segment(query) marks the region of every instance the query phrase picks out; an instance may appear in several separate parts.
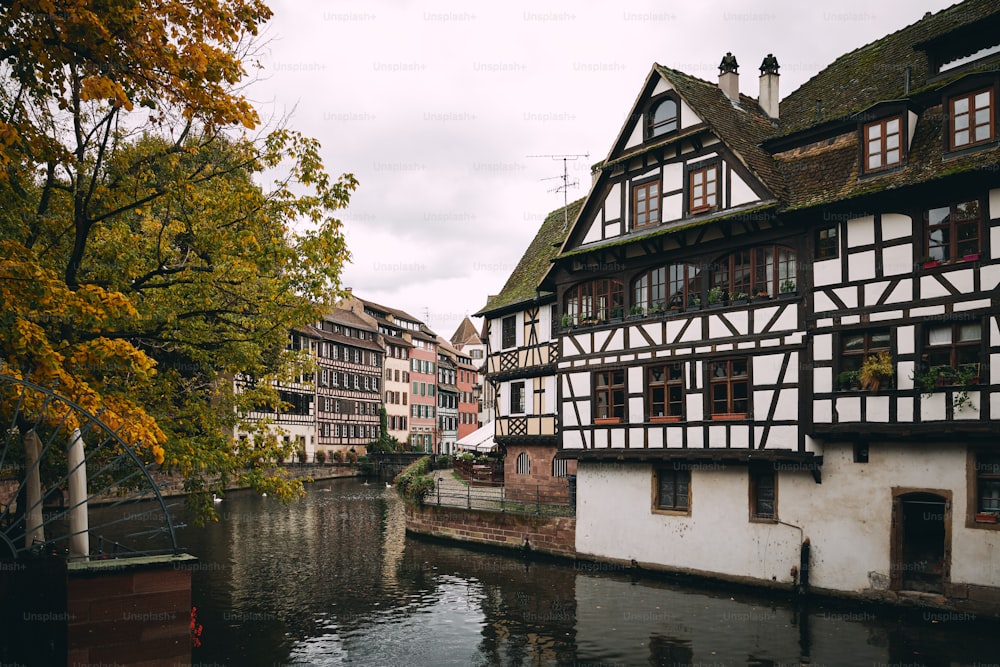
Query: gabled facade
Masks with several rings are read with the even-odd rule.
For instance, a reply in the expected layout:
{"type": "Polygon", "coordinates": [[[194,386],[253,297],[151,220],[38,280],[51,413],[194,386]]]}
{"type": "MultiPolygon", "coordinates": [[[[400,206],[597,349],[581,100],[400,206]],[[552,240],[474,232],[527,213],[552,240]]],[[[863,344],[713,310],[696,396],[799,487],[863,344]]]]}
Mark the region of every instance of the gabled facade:
{"type": "Polygon", "coordinates": [[[404,322],[416,320],[402,311],[375,303],[358,297],[349,289],[349,296],[339,305],[349,309],[378,330],[385,354],[384,361],[383,404],[386,411],[389,435],[401,443],[406,443],[409,438],[410,351],[413,345],[404,335],[404,322]]]}
{"type": "Polygon", "coordinates": [[[438,346],[437,382],[438,430],[438,452],[442,454],[453,454],[456,450],[458,435],[459,407],[458,370],[456,359],[457,351],[452,348],[448,341],[439,336],[437,340],[438,346]]]}
{"type": "Polygon", "coordinates": [[[587,556],[773,585],[803,584],[843,594],[894,599],[930,594],[953,605],[995,605],[1000,598],[1000,574],[991,564],[1000,505],[1000,317],[1000,148],[997,101],[1000,85],[999,12],[994,3],[974,0],[951,7],[840,58],[779,103],[779,62],[761,53],[759,99],[739,94],[738,64],[728,53],[715,84],[655,64],[608,156],[595,167],[595,182],[539,289],[555,295],[550,312],[490,306],[490,376],[503,387],[530,375],[531,363],[509,361],[531,347],[524,327],[559,317],[558,351],[547,359],[556,366],[561,455],[578,460],[577,550],[587,556]],[[808,583],[799,579],[803,562],[810,563],[808,583]],[[515,319],[504,338],[503,317],[515,319]]]}
{"type": "Polygon", "coordinates": [[[437,423],[437,336],[421,325],[418,329],[405,332],[404,337],[411,342],[410,371],[411,382],[410,401],[410,429],[409,440],[411,449],[425,451],[429,453],[439,453],[440,436],[437,423]]]}
{"type": "Polygon", "coordinates": [[[349,310],[334,307],[314,329],[319,340],[317,354],[317,449],[333,451],[354,449],[359,454],[366,452],[366,446],[378,437],[382,384],[384,351],[378,340],[378,331],[349,310]]]}
{"type": "Polygon", "coordinates": [[[451,343],[457,352],[459,395],[459,439],[474,432],[483,424],[493,419],[485,416],[485,401],[482,373],[484,369],[486,347],[471,320],[466,316],[451,338],[451,343]]]}
{"type": "Polygon", "coordinates": [[[560,440],[555,370],[559,357],[558,344],[559,316],[555,293],[537,290],[559,245],[565,239],[570,223],[580,211],[582,200],[550,214],[499,294],[489,299],[486,307],[478,314],[485,318],[486,367],[485,378],[495,398],[495,442],[505,453],[504,481],[509,493],[534,497],[535,492],[556,493],[568,491],[568,479],[575,471],[574,462],[555,458],[560,440]]]}

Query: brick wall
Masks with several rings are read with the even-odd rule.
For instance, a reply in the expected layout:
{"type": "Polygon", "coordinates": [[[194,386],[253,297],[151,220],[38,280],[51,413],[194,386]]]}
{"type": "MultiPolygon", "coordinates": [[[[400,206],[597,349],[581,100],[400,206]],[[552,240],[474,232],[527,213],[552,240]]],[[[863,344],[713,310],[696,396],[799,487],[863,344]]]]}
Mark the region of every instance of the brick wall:
{"type": "MultiPolygon", "coordinates": [[[[542,504],[558,504],[568,502],[568,481],[566,477],[552,477],[553,461],[558,451],[557,447],[525,444],[508,446],[505,460],[504,481],[508,496],[513,499],[523,499],[534,502],[536,493],[540,495],[542,504]],[[529,457],[530,471],[528,475],[517,474],[517,457],[523,451],[529,457]]],[[[567,475],[576,475],[576,460],[569,460],[567,464],[567,475]]]]}
{"type": "Polygon", "coordinates": [[[554,517],[523,515],[448,507],[408,505],[406,511],[406,531],[417,534],[512,549],[523,549],[526,541],[532,551],[558,556],[575,557],[575,517],[554,517]]]}
{"type": "MultiPolygon", "coordinates": [[[[192,644],[190,631],[191,593],[191,569],[168,562],[154,564],[71,571],[67,581],[68,665],[113,664],[140,664],[147,667],[190,664],[192,644]]],[[[99,561],[98,563],[121,563],[126,561],[99,561]]]]}

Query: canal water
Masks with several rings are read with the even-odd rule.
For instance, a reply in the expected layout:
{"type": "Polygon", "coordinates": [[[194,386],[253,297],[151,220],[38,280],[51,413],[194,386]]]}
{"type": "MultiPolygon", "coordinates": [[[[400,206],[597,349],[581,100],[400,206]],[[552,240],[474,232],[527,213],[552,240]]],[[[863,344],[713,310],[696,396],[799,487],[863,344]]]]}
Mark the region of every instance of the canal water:
{"type": "Polygon", "coordinates": [[[559,665],[774,666],[778,665],[957,666],[983,667],[1000,664],[1000,624],[959,614],[886,610],[812,602],[808,608],[781,600],[722,590],[686,587],[652,577],[634,577],[608,567],[557,562],[538,562],[406,537],[402,502],[382,483],[366,485],[355,478],[312,483],[304,500],[288,506],[247,492],[232,492],[217,507],[221,520],[204,528],[180,528],[179,542],[200,560],[193,571],[193,598],[202,630],[200,647],[193,649],[193,664],[238,666],[319,665],[437,666],[442,665],[559,665]]]}

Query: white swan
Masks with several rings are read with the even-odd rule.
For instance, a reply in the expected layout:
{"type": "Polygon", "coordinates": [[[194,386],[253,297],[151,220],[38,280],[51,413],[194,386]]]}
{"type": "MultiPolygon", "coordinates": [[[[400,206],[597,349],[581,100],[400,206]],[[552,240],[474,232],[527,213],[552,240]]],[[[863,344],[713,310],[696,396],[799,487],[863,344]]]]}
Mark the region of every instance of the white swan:
{"type": "Polygon", "coordinates": [[[223,499],[219,497],[214,493],[212,495],[213,503],[219,503],[223,502],[223,499]]]}

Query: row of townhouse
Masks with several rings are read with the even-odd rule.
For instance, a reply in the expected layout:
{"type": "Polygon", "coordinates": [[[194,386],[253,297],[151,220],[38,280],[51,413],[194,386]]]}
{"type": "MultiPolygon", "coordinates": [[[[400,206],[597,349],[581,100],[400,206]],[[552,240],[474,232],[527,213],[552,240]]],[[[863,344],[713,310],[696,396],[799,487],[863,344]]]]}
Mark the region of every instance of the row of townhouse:
{"type": "Polygon", "coordinates": [[[769,54],[761,61],[758,98],[741,95],[737,59],[727,53],[715,84],[657,64],[652,67],[586,198],[548,218],[522,262],[528,267],[486,305],[487,381],[498,390],[497,438],[534,470],[536,458],[550,475],[566,474],[551,459],[574,462],[577,486],[577,551],[588,557],[766,585],[801,585],[852,596],[985,605],[1000,611],[1000,143],[997,102],[1000,85],[1000,8],[988,0],[967,0],[842,56],[779,102],[777,58],[769,54]]]}
{"type": "MultiPolygon", "coordinates": [[[[294,444],[309,462],[315,460],[316,452],[354,451],[361,455],[380,434],[380,410],[385,409],[388,435],[413,449],[437,453],[454,453],[456,440],[478,429],[480,375],[470,353],[480,342],[466,335],[471,322],[463,322],[456,334],[463,333],[463,342],[457,345],[437,336],[423,323],[403,311],[363,300],[348,290],[347,297],[330,309],[321,321],[289,332],[288,349],[312,361],[314,372],[304,372],[277,386],[284,410],[263,409],[246,415],[249,421],[269,420],[271,432],[294,444]]],[[[245,431],[237,436],[247,438],[245,431]]]]}

